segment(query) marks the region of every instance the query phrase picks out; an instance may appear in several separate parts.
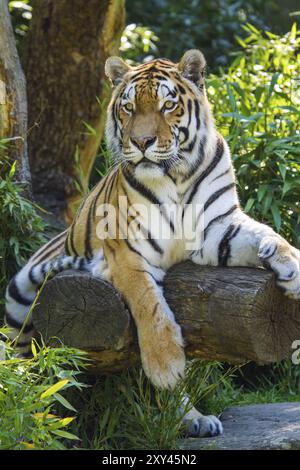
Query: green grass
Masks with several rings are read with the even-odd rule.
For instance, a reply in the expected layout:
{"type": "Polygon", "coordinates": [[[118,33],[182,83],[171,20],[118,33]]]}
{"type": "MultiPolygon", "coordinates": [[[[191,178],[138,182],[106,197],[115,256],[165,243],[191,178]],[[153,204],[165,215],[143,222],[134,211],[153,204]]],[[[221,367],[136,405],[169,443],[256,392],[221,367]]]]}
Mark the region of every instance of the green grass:
{"type": "Polygon", "coordinates": [[[188,407],[179,411],[183,393],[187,390],[193,403],[215,394],[215,390],[220,390],[227,384],[233,371],[224,369],[221,363],[196,360],[189,363],[185,382],[178,385],[174,391],[161,391],[153,388],[141,369],[134,369],[116,376],[100,377],[81,395],[71,390],[68,399],[80,410],[77,421],[72,422],[72,432],[79,436],[81,440],[80,447],[87,449],[107,450],[112,449],[176,449],[178,439],[182,434],[181,420],[188,407]]]}
{"type": "Polygon", "coordinates": [[[226,408],[231,406],[248,405],[263,403],[272,403],[300,401],[300,365],[294,365],[290,360],[286,360],[279,363],[268,367],[262,372],[258,372],[257,377],[252,375],[253,383],[244,376],[242,367],[236,374],[239,378],[238,382],[233,378],[229,381],[220,393],[216,393],[200,404],[201,410],[208,414],[213,413],[220,413],[226,408]],[[244,384],[240,385],[241,381],[244,384]]]}

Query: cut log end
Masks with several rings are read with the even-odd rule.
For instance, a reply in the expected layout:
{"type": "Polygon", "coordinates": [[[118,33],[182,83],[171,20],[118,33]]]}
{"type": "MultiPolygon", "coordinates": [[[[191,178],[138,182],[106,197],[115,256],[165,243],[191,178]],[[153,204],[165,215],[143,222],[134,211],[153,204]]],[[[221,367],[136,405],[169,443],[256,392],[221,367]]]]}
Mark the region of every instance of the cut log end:
{"type": "MultiPolygon", "coordinates": [[[[254,361],[259,364],[269,364],[291,356],[293,341],[300,338],[300,302],[287,299],[275,285],[275,278],[272,272],[262,269],[205,267],[186,262],[173,267],[167,274],[164,284],[165,296],[178,322],[181,326],[186,343],[186,352],[189,357],[224,361],[234,364],[239,364],[249,361],[254,361]]],[[[136,331],[133,321],[120,295],[111,284],[83,272],[66,271],[49,281],[44,288],[33,314],[34,325],[46,342],[53,338],[58,338],[66,345],[82,349],[88,352],[102,372],[116,372],[139,362],[139,354],[136,331]]]]}

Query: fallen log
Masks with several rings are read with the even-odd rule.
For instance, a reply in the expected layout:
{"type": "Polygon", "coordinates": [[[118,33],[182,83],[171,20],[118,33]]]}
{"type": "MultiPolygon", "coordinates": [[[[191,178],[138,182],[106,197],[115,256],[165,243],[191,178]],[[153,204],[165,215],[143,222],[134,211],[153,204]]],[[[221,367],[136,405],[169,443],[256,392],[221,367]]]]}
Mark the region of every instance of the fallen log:
{"type": "MultiPolygon", "coordinates": [[[[188,357],[222,360],[234,364],[239,364],[250,360],[260,364],[266,364],[278,361],[291,356],[293,352],[292,345],[294,340],[300,339],[300,302],[287,299],[275,285],[275,277],[273,273],[264,269],[203,267],[187,262],[175,266],[167,273],[164,284],[165,295],[183,331],[188,357]]],[[[101,372],[116,372],[139,362],[139,355],[135,325],[119,293],[110,284],[83,272],[65,271],[48,282],[41,293],[38,304],[33,312],[34,325],[47,342],[54,337],[59,338],[64,344],[85,350],[94,358],[101,372]]]]}

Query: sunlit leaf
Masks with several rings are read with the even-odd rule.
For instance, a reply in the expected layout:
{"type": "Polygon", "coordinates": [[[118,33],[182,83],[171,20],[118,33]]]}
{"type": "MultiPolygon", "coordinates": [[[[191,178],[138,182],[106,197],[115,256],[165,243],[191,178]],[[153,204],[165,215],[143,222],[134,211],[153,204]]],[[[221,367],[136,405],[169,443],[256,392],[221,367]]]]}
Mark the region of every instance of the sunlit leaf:
{"type": "Polygon", "coordinates": [[[34,447],[35,447],[33,443],[30,443],[25,441],[21,441],[21,444],[24,445],[25,448],[29,450],[34,449],[34,447]]]}
{"type": "Polygon", "coordinates": [[[66,417],[68,418],[63,418],[59,420],[60,425],[64,427],[65,426],[69,425],[73,420],[74,422],[75,417],[66,417]]]}
{"type": "Polygon", "coordinates": [[[43,399],[49,397],[53,395],[59,390],[65,386],[69,381],[70,380],[66,379],[58,382],[49,388],[44,392],[41,395],[41,399],[43,399]]]}

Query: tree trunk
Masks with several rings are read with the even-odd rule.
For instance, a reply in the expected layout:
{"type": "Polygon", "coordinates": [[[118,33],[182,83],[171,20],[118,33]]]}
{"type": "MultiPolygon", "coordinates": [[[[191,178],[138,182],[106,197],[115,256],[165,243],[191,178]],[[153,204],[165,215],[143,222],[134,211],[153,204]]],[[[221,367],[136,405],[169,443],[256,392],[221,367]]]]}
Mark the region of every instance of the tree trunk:
{"type": "MultiPolygon", "coordinates": [[[[22,184],[26,195],[30,195],[31,191],[31,182],[27,149],[27,109],[26,86],[25,78],[22,69],[17,51],[8,8],[7,0],[0,0],[0,139],[8,139],[8,145],[7,152],[9,159],[9,163],[16,161],[17,163],[15,176],[17,181],[22,184]]],[[[0,167],[0,176],[1,174],[1,165],[0,167]]]]}
{"type": "MultiPolygon", "coordinates": [[[[233,363],[243,363],[250,360],[262,364],[272,363],[291,356],[293,352],[292,341],[300,339],[300,302],[287,299],[275,285],[275,277],[273,273],[264,269],[204,267],[187,262],[173,267],[167,274],[164,284],[166,297],[179,323],[182,327],[189,357],[201,357],[207,359],[215,359],[233,363]]],[[[59,338],[67,345],[77,347],[87,351],[94,357],[101,372],[105,371],[114,372],[139,362],[139,356],[135,328],[131,317],[118,293],[110,284],[82,272],[67,271],[54,278],[46,284],[33,313],[33,319],[35,326],[42,334],[45,340],[55,337],[59,338]]]]}
{"type": "Polygon", "coordinates": [[[91,169],[103,134],[105,115],[96,98],[103,104],[108,96],[108,88],[104,81],[104,64],[107,57],[117,52],[120,37],[124,24],[124,0],[64,0],[34,0],[32,21],[25,60],[28,85],[29,123],[32,128],[29,138],[29,145],[33,184],[33,190],[38,202],[48,209],[60,215],[64,214],[69,221],[72,217],[80,195],[75,185],[79,173],[83,175],[82,184],[86,190],[91,169]],[[95,128],[96,134],[89,133],[84,122],[95,128]],[[75,163],[75,153],[79,158],[75,163]]]}

